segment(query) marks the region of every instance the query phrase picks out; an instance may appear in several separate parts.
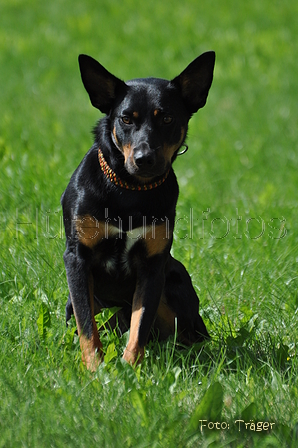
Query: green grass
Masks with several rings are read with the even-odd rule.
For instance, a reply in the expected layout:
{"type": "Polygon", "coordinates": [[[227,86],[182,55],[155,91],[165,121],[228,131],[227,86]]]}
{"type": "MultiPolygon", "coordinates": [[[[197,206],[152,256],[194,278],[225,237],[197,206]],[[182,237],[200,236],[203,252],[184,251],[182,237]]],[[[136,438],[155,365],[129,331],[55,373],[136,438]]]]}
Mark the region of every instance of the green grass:
{"type": "Polygon", "coordinates": [[[297,176],[298,168],[297,143],[297,56],[298,50],[297,21],[298,5],[294,0],[238,2],[234,1],[138,2],[133,0],[73,1],[67,0],[47,2],[15,0],[2,0],[0,19],[0,167],[0,237],[1,249],[0,282],[0,447],[208,447],[296,447],[298,443],[298,364],[297,360],[298,290],[297,176]],[[94,375],[83,369],[74,323],[66,330],[64,320],[64,308],[68,292],[62,257],[64,246],[59,199],[72,173],[92,143],[90,131],[99,115],[91,106],[79,76],[77,58],[80,52],[90,54],[123,79],[144,76],[174,77],[197,55],[208,49],[216,50],[217,57],[214,81],[206,107],[192,118],[188,136],[189,152],[174,162],[180,189],[173,254],[187,266],[200,297],[201,311],[213,340],[204,347],[179,348],[172,339],[161,345],[152,343],[140,368],[135,370],[122,362],[121,357],[127,339],[108,332],[102,335],[106,355],[104,363],[94,375]],[[250,423],[267,422],[274,424],[271,431],[252,431],[237,419],[250,423]],[[225,429],[211,430],[201,425],[218,423],[225,429]]]}

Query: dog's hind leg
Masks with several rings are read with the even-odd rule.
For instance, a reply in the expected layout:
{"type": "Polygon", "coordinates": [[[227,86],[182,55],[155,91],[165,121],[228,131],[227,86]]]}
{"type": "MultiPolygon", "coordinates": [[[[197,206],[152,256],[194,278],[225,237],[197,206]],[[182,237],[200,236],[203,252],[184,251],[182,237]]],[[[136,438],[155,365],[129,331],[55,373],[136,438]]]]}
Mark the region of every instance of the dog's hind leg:
{"type": "Polygon", "coordinates": [[[159,333],[160,339],[164,339],[174,332],[177,326],[178,338],[183,344],[190,345],[208,339],[209,335],[205,325],[199,313],[199,300],[193,286],[189,275],[182,263],[170,256],[166,266],[166,274],[164,290],[160,304],[158,309],[154,327],[159,333]]]}

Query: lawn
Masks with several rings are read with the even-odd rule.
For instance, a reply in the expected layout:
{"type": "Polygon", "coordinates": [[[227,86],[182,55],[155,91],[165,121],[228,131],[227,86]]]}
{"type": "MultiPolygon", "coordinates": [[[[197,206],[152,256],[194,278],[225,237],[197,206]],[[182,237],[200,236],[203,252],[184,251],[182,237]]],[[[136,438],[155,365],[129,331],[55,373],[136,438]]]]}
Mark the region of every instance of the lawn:
{"type": "MultiPolygon", "coordinates": [[[[199,447],[298,447],[298,363],[297,359],[298,327],[298,208],[297,204],[298,170],[297,100],[298,4],[293,0],[209,1],[185,0],[139,2],[132,0],[72,1],[2,0],[0,11],[0,204],[0,342],[0,447],[199,447]],[[145,361],[135,370],[120,359],[128,338],[108,331],[102,333],[106,360],[95,373],[87,372],[82,365],[74,319],[66,329],[64,314],[68,291],[63,261],[64,243],[60,197],[72,173],[92,143],[91,129],[100,115],[91,105],[80,79],[77,60],[78,53],[90,54],[121,79],[148,76],[174,78],[201,52],[213,49],[217,54],[215,74],[206,107],[191,119],[188,137],[189,151],[174,162],[180,188],[173,254],[186,265],[200,298],[201,313],[213,340],[206,345],[187,348],[177,345],[174,338],[160,344],[153,342],[147,347],[145,361]]],[[[99,323],[108,319],[108,313],[99,317],[99,323]]]]}

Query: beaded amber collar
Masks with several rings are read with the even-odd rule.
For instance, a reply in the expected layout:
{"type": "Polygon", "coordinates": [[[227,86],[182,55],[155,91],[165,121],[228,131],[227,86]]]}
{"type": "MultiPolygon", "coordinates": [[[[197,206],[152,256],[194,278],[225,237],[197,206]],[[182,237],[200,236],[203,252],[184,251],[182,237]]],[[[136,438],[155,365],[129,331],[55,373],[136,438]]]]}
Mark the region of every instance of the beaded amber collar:
{"type": "Polygon", "coordinates": [[[106,161],[100,148],[98,150],[98,158],[101,169],[107,178],[116,185],[128,190],[145,191],[154,189],[161,185],[167,178],[170,171],[170,167],[167,171],[162,177],[155,181],[149,184],[130,184],[125,181],[120,179],[120,178],[110,167],[106,161]]]}

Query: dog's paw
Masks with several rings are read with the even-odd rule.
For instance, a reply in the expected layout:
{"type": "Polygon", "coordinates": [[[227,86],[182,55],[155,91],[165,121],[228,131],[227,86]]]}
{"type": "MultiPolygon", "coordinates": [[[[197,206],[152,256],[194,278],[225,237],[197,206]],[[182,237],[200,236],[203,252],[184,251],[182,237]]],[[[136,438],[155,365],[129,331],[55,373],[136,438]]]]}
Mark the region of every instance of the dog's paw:
{"type": "Polygon", "coordinates": [[[123,359],[131,365],[134,366],[140,364],[144,357],[144,348],[139,347],[135,347],[132,349],[130,349],[127,347],[124,352],[123,357],[123,359]]]}

